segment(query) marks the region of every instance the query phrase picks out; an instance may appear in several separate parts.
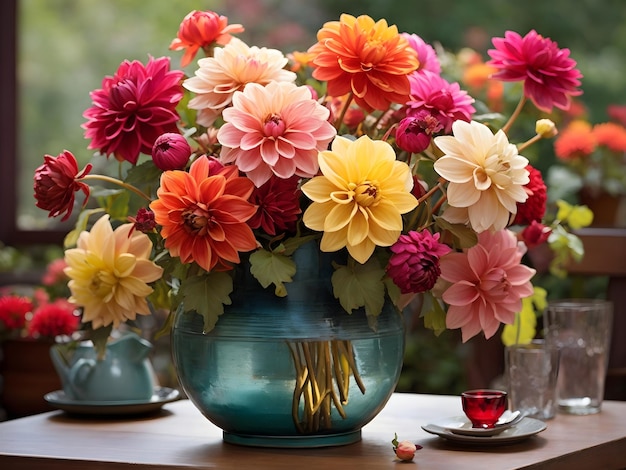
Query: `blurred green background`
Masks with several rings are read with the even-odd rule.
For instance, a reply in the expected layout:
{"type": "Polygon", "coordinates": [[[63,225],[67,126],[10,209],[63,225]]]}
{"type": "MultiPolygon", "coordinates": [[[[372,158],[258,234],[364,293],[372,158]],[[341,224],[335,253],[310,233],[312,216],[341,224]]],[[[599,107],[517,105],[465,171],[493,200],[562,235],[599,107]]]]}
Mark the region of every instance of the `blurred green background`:
{"type": "MultiPolygon", "coordinates": [[[[462,1],[448,0],[249,0],[181,0],[174,2],[149,2],[138,0],[20,0],[18,4],[19,156],[19,227],[26,229],[49,228],[58,221],[46,218],[47,214],[35,207],[32,192],[32,174],[46,154],[57,155],[65,149],[72,151],[83,165],[92,158],[80,125],[85,121],[81,114],[90,106],[89,92],[101,86],[102,77],[113,74],[123,59],[146,61],[149,56],[171,55],[173,67],[179,67],[181,52],[168,51],[169,43],[175,36],[181,20],[191,9],[212,10],[229,17],[229,23],[241,23],[247,30],[239,36],[248,44],[278,48],[286,52],[305,49],[315,42],[315,33],[325,21],[338,19],[341,13],[367,14],[376,19],[383,18],[403,31],[417,34],[430,43],[439,43],[452,53],[469,45],[485,57],[493,36],[502,37],[507,29],[524,35],[532,29],[568,48],[583,74],[584,103],[588,106],[591,121],[599,122],[606,119],[605,109],[608,104],[626,104],[626,3],[622,0],[527,0],[523,1],[485,0],[462,1]]],[[[439,339],[418,326],[409,339],[405,369],[398,389],[430,393],[458,393],[465,387],[463,362],[469,353],[469,345],[460,345],[458,331],[446,331],[439,339]]],[[[192,63],[185,72],[193,74],[192,63]]]]}

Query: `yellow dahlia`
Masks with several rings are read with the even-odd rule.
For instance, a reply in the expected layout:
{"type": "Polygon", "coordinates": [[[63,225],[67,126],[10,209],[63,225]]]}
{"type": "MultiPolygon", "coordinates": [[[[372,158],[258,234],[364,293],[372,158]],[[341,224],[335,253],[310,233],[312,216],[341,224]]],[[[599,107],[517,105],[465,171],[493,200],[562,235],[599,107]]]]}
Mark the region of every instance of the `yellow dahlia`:
{"type": "Polygon", "coordinates": [[[314,68],[313,77],[319,80],[327,82],[327,95],[337,97],[352,92],[356,103],[367,111],[388,109],[391,103],[403,104],[409,99],[410,87],[408,75],[417,69],[419,64],[416,52],[405,37],[399,33],[395,25],[389,27],[385,20],[375,21],[367,15],[362,15],[357,18],[348,14],[342,14],[339,21],[326,22],[317,35],[318,42],[307,51],[312,57],[311,64],[314,68]]]}
{"type": "Polygon", "coordinates": [[[436,161],[434,167],[438,174],[449,181],[447,192],[447,198],[450,208],[444,212],[444,218],[452,222],[464,223],[468,222],[477,233],[487,230],[502,230],[507,226],[517,211],[517,203],[525,202],[528,196],[524,186],[529,183],[528,159],[518,154],[517,146],[510,144],[505,133],[500,130],[494,135],[486,125],[473,121],[469,123],[457,119],[452,126],[453,136],[438,136],[433,141],[445,154],[436,161]]]}
{"type": "Polygon", "coordinates": [[[128,320],[135,320],[136,314],[145,315],[151,314],[145,298],[154,290],[147,284],[158,280],[164,270],[149,259],[153,245],[146,234],[133,230],[133,224],[124,224],[113,230],[108,215],[104,215],[94,225],[90,231],[83,231],[78,239],[76,248],[66,250],[65,259],[67,266],[64,271],[70,279],[68,286],[71,292],[69,301],[83,308],[82,322],[92,322],[93,329],[111,324],[115,327],[128,320]]]}
{"type": "Polygon", "coordinates": [[[370,139],[367,135],[355,140],[337,136],[333,142],[331,150],[320,152],[318,158],[322,175],[313,178],[303,185],[302,191],[313,202],[306,211],[303,218],[305,225],[311,229],[323,232],[320,249],[330,253],[346,247],[353,258],[364,264],[377,246],[390,246],[398,240],[403,226],[402,215],[416,207],[418,202],[411,192],[413,181],[408,164],[396,160],[394,149],[387,142],[370,139]]]}

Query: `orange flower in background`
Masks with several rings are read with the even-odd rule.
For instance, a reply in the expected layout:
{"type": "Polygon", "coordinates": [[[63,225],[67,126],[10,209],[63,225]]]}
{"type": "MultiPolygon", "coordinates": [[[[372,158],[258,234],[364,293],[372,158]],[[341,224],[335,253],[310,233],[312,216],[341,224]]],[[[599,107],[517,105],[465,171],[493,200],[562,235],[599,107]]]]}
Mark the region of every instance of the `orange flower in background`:
{"type": "Polygon", "coordinates": [[[256,207],[247,201],[254,188],[252,181],[244,177],[239,177],[231,170],[237,167],[226,168],[214,175],[210,175],[210,160],[202,156],[192,164],[188,172],[180,170],[164,172],[161,178],[161,185],[157,192],[158,199],[150,203],[150,208],[154,211],[156,223],[162,226],[161,234],[165,240],[165,246],[173,257],[180,257],[182,264],[195,262],[202,268],[210,272],[213,268],[228,269],[228,263],[240,263],[239,253],[253,250],[257,245],[253,232],[246,223],[256,212],[256,207]]]}
{"type": "Polygon", "coordinates": [[[410,46],[408,40],[399,33],[396,26],[389,26],[385,20],[374,21],[370,16],[362,15],[357,18],[348,14],[342,14],[339,21],[326,22],[317,35],[318,42],[307,51],[315,56],[312,60],[314,78],[327,82],[327,95],[332,96],[341,96],[352,92],[356,103],[367,111],[388,109],[391,103],[404,103],[409,99],[410,87],[407,75],[417,69],[419,64],[416,51],[410,46]]]}
{"type": "Polygon", "coordinates": [[[602,145],[615,152],[626,152],[626,128],[619,124],[610,122],[595,124],[592,129],[592,133],[596,140],[598,145],[602,145]]]}
{"type": "Polygon", "coordinates": [[[587,121],[577,120],[569,124],[558,136],[554,143],[555,155],[562,160],[569,160],[577,158],[589,156],[594,151],[597,146],[597,141],[592,131],[592,127],[587,121]]]}
{"type": "Polygon", "coordinates": [[[198,11],[194,10],[185,16],[181,24],[176,38],[171,42],[169,50],[185,50],[183,57],[181,59],[181,66],[185,67],[192,61],[200,48],[210,53],[210,49],[216,44],[221,45],[226,45],[232,38],[231,34],[245,31],[241,24],[234,24],[228,25],[228,18],[211,11],[198,11]]]}

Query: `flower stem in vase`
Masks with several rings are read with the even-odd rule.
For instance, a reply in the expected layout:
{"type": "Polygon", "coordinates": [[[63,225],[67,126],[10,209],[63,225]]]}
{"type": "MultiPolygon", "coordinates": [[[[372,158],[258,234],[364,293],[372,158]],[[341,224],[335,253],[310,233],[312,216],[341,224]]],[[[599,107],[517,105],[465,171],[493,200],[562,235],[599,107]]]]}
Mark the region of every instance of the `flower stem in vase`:
{"type": "Polygon", "coordinates": [[[343,419],[347,417],[344,407],[348,402],[350,376],[354,377],[355,382],[364,395],[365,387],[360,377],[354,358],[354,351],[350,340],[329,340],[327,341],[302,341],[288,342],[296,371],[296,384],[294,390],[292,405],[292,414],[294,422],[299,432],[304,434],[317,432],[324,429],[332,429],[331,412],[334,407],[343,419]]]}

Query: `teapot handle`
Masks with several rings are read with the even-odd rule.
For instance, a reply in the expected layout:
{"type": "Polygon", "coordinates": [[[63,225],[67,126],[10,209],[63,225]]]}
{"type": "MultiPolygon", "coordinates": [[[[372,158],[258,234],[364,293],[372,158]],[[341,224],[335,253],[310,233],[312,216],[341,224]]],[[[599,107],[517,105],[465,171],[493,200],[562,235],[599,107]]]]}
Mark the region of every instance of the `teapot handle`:
{"type": "Polygon", "coordinates": [[[71,368],[69,376],[70,382],[72,384],[78,389],[85,384],[87,379],[96,365],[96,360],[91,358],[79,358],[74,364],[71,368]]]}

